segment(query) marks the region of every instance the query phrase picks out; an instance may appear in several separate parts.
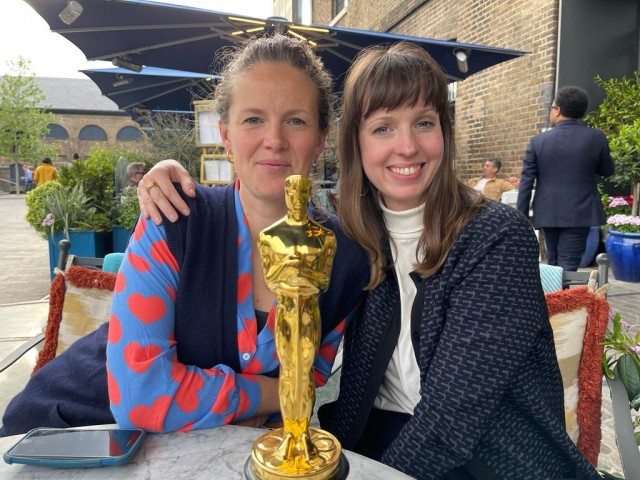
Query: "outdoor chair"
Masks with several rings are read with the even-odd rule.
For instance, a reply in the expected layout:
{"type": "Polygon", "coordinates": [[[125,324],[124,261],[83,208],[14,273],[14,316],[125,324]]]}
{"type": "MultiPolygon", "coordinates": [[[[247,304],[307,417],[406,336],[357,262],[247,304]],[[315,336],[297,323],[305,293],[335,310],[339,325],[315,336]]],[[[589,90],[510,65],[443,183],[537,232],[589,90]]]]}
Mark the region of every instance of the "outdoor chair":
{"type": "Polygon", "coordinates": [[[561,268],[540,264],[541,276],[555,340],[557,353],[565,390],[565,414],[568,432],[581,451],[593,465],[597,465],[601,439],[601,421],[602,377],[606,378],[611,398],[615,437],[623,471],[626,479],[640,479],[640,453],[635,437],[627,391],[620,379],[610,379],[604,375],[602,364],[603,348],[600,344],[604,338],[611,314],[607,299],[609,259],[608,254],[601,254],[595,259],[599,270],[576,272],[564,272],[561,268]],[[554,284],[557,291],[550,291],[554,284]],[[571,365],[579,365],[578,370],[571,365]]]}
{"type": "Polygon", "coordinates": [[[79,257],[69,254],[70,242],[66,239],[59,242],[59,256],[56,274],[51,284],[49,298],[49,312],[45,332],[33,337],[21,345],[0,361],[0,373],[17,361],[33,348],[42,347],[33,371],[36,371],[78,339],[94,330],[102,323],[108,321],[112,294],[115,284],[116,274],[124,254],[120,253],[109,254],[103,258],[79,257]]]}

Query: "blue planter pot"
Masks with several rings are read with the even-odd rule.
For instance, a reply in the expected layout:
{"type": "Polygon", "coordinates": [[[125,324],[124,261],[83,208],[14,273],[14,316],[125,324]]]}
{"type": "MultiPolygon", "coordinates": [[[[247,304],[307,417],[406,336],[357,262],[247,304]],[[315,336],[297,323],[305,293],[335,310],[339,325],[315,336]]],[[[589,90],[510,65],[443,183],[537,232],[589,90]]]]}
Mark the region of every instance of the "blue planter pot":
{"type": "Polygon", "coordinates": [[[580,266],[582,268],[590,266],[593,264],[597,253],[600,241],[600,226],[592,226],[588,235],[586,244],[585,251],[581,259],[580,266]]]}
{"type": "MultiPolygon", "coordinates": [[[[69,253],[77,256],[86,257],[102,257],[111,252],[111,232],[81,231],[72,231],[69,232],[69,240],[71,244],[69,253]]],[[[59,253],[58,244],[64,237],[64,232],[58,232],[52,237],[49,234],[49,243],[50,275],[53,280],[55,266],[57,265],[59,253]]]]}
{"type": "Polygon", "coordinates": [[[117,226],[112,228],[112,252],[125,252],[131,234],[131,230],[121,226],[117,226]]]}
{"type": "Polygon", "coordinates": [[[614,277],[618,280],[632,282],[640,282],[640,233],[628,233],[609,230],[607,239],[605,243],[605,248],[611,259],[611,269],[614,277]]]}

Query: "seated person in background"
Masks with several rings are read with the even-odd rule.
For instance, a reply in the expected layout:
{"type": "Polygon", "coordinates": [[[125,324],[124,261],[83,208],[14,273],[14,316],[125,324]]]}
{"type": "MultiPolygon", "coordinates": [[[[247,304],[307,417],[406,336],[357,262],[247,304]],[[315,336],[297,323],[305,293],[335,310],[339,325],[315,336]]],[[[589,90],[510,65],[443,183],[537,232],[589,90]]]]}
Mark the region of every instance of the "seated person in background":
{"type": "MultiPolygon", "coordinates": [[[[275,295],[265,284],[260,256],[254,253],[259,232],[287,214],[283,181],[292,174],[309,175],[314,160],[322,153],[334,102],[331,77],[306,42],[280,35],[247,41],[233,56],[216,88],[215,101],[223,145],[236,166],[237,181],[224,187],[187,189],[195,198],[186,198],[191,214],[172,223],[158,218],[158,224],[141,218],[133,234],[118,275],[109,323],[83,338],[39,370],[5,410],[2,435],[23,433],[36,426],[65,427],[116,422],[121,426],[137,426],[152,431],[188,430],[237,423],[260,427],[271,413],[279,412],[278,367],[274,337],[275,295]]],[[[335,216],[323,209],[309,208],[309,217],[335,232],[337,247],[329,287],[319,298],[322,326],[314,372],[317,387],[327,380],[346,324],[363,301],[369,270],[365,252],[342,232],[335,216]]],[[[161,189],[145,178],[138,189],[154,197],[161,189]]]]}
{"type": "Polygon", "coordinates": [[[482,176],[469,180],[467,185],[482,193],[487,197],[500,202],[503,192],[515,189],[518,185],[518,179],[512,176],[508,181],[498,178],[497,175],[500,170],[502,163],[499,159],[492,159],[485,162],[482,168],[482,176]]]}
{"type": "Polygon", "coordinates": [[[140,181],[145,173],[145,166],[143,162],[133,162],[128,164],[126,170],[128,179],[126,185],[125,183],[125,188],[130,187],[137,187],[140,181]]]}

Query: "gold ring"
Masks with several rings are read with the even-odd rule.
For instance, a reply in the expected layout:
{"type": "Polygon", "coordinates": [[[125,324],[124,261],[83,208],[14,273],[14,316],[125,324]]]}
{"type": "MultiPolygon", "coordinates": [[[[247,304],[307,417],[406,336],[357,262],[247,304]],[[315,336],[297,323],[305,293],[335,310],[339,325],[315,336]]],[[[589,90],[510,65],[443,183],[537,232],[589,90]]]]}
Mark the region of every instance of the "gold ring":
{"type": "Polygon", "coordinates": [[[150,191],[153,187],[157,187],[157,184],[156,186],[155,182],[152,181],[146,185],[145,188],[146,188],[149,193],[150,191]]]}

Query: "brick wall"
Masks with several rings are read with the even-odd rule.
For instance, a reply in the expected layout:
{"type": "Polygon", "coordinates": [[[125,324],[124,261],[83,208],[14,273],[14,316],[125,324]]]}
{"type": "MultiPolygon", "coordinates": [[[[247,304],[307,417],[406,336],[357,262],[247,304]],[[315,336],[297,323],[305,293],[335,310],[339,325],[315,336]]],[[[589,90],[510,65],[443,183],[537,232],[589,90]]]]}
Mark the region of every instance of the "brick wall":
{"type": "MultiPolygon", "coordinates": [[[[467,179],[480,174],[481,165],[488,159],[496,157],[503,161],[503,177],[520,173],[523,153],[530,138],[548,126],[548,108],[552,99],[556,60],[558,0],[412,0],[396,1],[374,0],[349,0],[346,14],[337,21],[338,26],[481,44],[531,52],[530,56],[509,61],[474,75],[458,84],[456,107],[456,135],[459,158],[459,171],[462,178],[467,179]]],[[[331,23],[331,0],[314,0],[313,5],[314,24],[327,24],[331,23]]]]}

